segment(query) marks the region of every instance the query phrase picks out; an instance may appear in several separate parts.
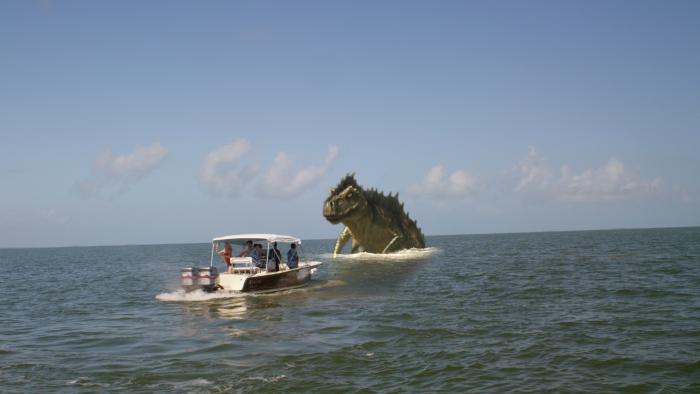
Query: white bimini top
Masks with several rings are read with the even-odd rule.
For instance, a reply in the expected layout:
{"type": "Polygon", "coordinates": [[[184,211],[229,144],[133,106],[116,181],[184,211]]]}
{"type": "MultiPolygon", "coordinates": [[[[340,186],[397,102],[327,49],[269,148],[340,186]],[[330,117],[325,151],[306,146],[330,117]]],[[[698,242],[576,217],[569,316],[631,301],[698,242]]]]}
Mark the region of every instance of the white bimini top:
{"type": "Polygon", "coordinates": [[[301,240],[298,238],[292,236],[275,234],[237,234],[235,235],[230,235],[218,237],[213,239],[212,242],[227,241],[233,241],[240,240],[238,241],[257,240],[265,240],[269,242],[273,242],[292,243],[301,244],[301,240]]]}

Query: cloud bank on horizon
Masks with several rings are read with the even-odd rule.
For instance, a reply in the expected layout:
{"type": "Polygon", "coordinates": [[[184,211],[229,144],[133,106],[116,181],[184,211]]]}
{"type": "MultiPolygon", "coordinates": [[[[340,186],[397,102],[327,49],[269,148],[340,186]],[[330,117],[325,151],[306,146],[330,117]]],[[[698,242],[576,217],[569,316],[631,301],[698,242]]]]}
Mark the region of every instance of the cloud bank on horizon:
{"type": "Polygon", "coordinates": [[[588,203],[610,201],[642,197],[660,191],[663,185],[662,177],[656,177],[652,179],[643,178],[638,171],[629,168],[620,160],[612,158],[601,167],[587,169],[578,174],[574,174],[568,164],[562,164],[560,168],[560,175],[556,176],[551,169],[539,155],[534,146],[529,146],[527,158],[516,166],[515,170],[521,174],[517,184],[512,190],[518,194],[548,199],[554,199],[571,202],[588,203]]]}
{"type": "MultiPolygon", "coordinates": [[[[558,175],[542,158],[535,147],[530,144],[526,158],[512,169],[518,176],[511,188],[514,195],[529,199],[552,200],[573,203],[593,203],[638,198],[659,194],[663,191],[680,196],[680,201],[689,202],[690,197],[683,187],[676,185],[665,191],[662,177],[647,178],[614,157],[601,166],[586,169],[575,174],[568,164],[562,164],[558,175]]],[[[249,156],[253,145],[245,139],[237,139],[213,150],[203,159],[198,180],[210,197],[217,198],[222,196],[232,199],[239,198],[251,183],[256,184],[255,195],[262,198],[279,199],[293,199],[316,185],[323,179],[338,157],[339,147],[335,145],[328,145],[323,163],[304,167],[298,164],[298,158],[283,151],[278,152],[263,175],[259,177],[261,165],[249,156]]],[[[139,146],[129,154],[116,155],[109,149],[97,155],[93,165],[93,174],[88,179],[78,182],[79,190],[86,196],[97,196],[101,190],[112,186],[123,192],[154,171],[170,153],[167,148],[157,142],[149,146],[139,146]]],[[[442,201],[453,199],[468,199],[473,201],[476,195],[490,189],[484,177],[475,175],[468,169],[457,169],[449,173],[441,163],[430,168],[423,179],[404,188],[410,195],[427,200],[442,201]]],[[[499,184],[498,180],[492,180],[491,184],[499,184]]]]}

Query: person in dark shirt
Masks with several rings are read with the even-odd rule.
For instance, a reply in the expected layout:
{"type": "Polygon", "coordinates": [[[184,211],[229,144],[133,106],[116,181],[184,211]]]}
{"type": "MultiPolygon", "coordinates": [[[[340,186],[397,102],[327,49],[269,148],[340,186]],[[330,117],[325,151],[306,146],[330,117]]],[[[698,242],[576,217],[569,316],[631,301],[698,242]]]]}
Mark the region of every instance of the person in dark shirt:
{"type": "Polygon", "coordinates": [[[267,268],[267,272],[275,272],[279,271],[279,266],[281,259],[281,253],[277,246],[277,242],[274,242],[270,251],[270,255],[268,259],[267,268]]]}
{"type": "Polygon", "coordinates": [[[290,249],[287,253],[287,265],[289,269],[297,268],[299,259],[298,254],[296,248],[296,244],[292,242],[290,249]]]}

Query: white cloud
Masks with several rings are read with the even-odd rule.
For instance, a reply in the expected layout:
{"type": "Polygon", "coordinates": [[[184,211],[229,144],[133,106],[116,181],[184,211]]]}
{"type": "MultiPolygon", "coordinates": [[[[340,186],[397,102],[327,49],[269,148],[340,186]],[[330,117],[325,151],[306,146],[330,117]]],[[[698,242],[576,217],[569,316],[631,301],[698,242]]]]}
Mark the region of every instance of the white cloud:
{"type": "Polygon", "coordinates": [[[53,208],[48,210],[40,213],[40,216],[43,221],[64,225],[70,221],[70,216],[64,213],[60,212],[53,208]]]}
{"type": "Polygon", "coordinates": [[[684,203],[688,203],[692,201],[692,200],[687,190],[679,185],[674,185],[671,189],[675,197],[684,203]]]}
{"type": "Polygon", "coordinates": [[[124,191],[129,187],[155,170],[169,154],[169,150],[157,142],[148,147],[138,146],[131,154],[115,155],[110,148],[98,155],[94,163],[92,174],[89,178],[78,182],[76,186],[79,192],[85,196],[92,196],[107,188],[117,192],[124,191]]]}
{"type": "Polygon", "coordinates": [[[565,200],[584,202],[602,201],[622,199],[652,192],[658,190],[662,184],[662,179],[658,177],[650,180],[642,178],[638,172],[627,168],[622,162],[613,158],[605,166],[595,169],[588,169],[577,175],[571,175],[568,166],[563,166],[559,187],[560,194],[565,200]]]}
{"type": "Polygon", "coordinates": [[[575,202],[589,202],[606,201],[626,199],[640,196],[659,190],[663,182],[661,178],[645,179],[636,171],[628,168],[619,160],[612,158],[603,167],[587,169],[579,174],[573,174],[569,166],[564,164],[561,168],[561,175],[557,178],[553,177],[549,168],[539,156],[534,147],[530,146],[528,150],[528,158],[517,166],[516,170],[520,172],[520,178],[513,191],[530,195],[539,194],[544,197],[575,202]]]}
{"type": "Polygon", "coordinates": [[[258,194],[263,197],[274,198],[291,198],[300,194],[305,190],[317,183],[325,174],[337,157],[339,150],[337,146],[328,146],[323,165],[304,168],[296,172],[294,170],[294,164],[289,155],[284,152],[279,152],[276,156],[270,168],[261,182],[258,188],[258,194]]]}
{"type": "Polygon", "coordinates": [[[455,197],[464,197],[478,190],[479,184],[479,179],[465,170],[457,170],[446,176],[445,168],[441,165],[436,165],[429,170],[422,182],[409,186],[408,192],[420,196],[428,196],[440,198],[455,197]]]}
{"type": "Polygon", "coordinates": [[[108,177],[117,178],[126,178],[139,179],[146,175],[155,169],[168,154],[168,149],[163,147],[159,142],[147,147],[138,146],[132,154],[116,156],[109,149],[98,156],[95,163],[96,169],[108,177]]]}
{"type": "Polygon", "coordinates": [[[546,189],[550,181],[550,172],[543,159],[540,158],[534,146],[530,145],[528,148],[528,155],[527,159],[516,166],[516,170],[519,171],[521,175],[520,180],[514,190],[517,192],[529,190],[541,190],[546,189]]]}
{"type": "Polygon", "coordinates": [[[246,139],[239,139],[229,144],[221,146],[208,154],[202,166],[200,174],[200,181],[207,189],[212,196],[226,195],[230,197],[234,197],[240,194],[241,189],[258,173],[255,165],[250,165],[238,166],[239,161],[251,150],[251,145],[246,139]]]}

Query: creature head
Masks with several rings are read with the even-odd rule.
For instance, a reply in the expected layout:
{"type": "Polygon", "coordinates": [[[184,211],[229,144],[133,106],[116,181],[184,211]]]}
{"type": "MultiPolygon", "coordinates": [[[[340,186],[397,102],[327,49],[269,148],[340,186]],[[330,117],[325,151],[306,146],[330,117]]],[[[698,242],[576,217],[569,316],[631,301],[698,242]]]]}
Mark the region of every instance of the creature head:
{"type": "Polygon", "coordinates": [[[362,188],[357,184],[353,173],[343,178],[339,184],[334,188],[330,190],[329,197],[324,201],[323,215],[328,221],[334,224],[341,222],[345,219],[349,219],[362,214],[366,210],[368,203],[365,197],[362,188]]]}

